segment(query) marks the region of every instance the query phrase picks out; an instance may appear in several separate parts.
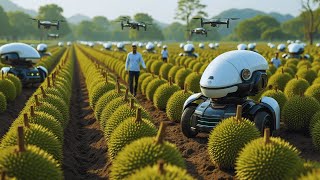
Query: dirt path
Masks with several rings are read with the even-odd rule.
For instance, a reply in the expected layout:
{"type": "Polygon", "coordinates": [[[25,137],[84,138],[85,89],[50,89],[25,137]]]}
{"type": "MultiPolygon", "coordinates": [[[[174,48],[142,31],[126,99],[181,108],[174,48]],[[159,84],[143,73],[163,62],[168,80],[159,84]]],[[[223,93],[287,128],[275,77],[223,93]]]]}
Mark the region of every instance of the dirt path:
{"type": "Polygon", "coordinates": [[[82,74],[77,63],[74,74],[73,90],[72,95],[70,111],[70,121],[64,133],[64,146],[63,155],[64,159],[63,163],[63,167],[65,179],[107,179],[108,173],[107,169],[110,165],[107,159],[107,147],[103,137],[103,133],[100,129],[99,123],[96,120],[93,112],[89,105],[88,94],[82,74]]]}
{"type": "Polygon", "coordinates": [[[9,102],[7,106],[7,110],[4,113],[0,114],[0,138],[1,140],[2,136],[6,134],[14,120],[17,118],[21,110],[24,108],[25,104],[32,95],[37,88],[38,87],[27,87],[29,88],[24,88],[23,87],[22,92],[13,102],[9,102]]]}

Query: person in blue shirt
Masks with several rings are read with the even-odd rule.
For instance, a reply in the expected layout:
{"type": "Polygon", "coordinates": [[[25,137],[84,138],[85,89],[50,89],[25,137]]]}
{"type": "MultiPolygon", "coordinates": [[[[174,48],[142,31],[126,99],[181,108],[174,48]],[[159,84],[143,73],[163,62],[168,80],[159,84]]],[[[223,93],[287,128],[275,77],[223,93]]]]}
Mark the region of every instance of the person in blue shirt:
{"type": "Polygon", "coordinates": [[[137,45],[133,43],[132,46],[132,52],[128,53],[126,60],[125,66],[125,70],[128,72],[129,76],[129,88],[132,95],[136,96],[138,84],[138,81],[140,73],[140,63],[145,70],[146,68],[146,66],[141,54],[138,52],[137,51],[137,45]],[[134,88],[133,85],[134,81],[135,83],[134,88]]]}
{"type": "Polygon", "coordinates": [[[168,57],[168,52],[167,47],[165,44],[163,47],[163,50],[161,51],[162,59],[166,64],[168,57]]]}

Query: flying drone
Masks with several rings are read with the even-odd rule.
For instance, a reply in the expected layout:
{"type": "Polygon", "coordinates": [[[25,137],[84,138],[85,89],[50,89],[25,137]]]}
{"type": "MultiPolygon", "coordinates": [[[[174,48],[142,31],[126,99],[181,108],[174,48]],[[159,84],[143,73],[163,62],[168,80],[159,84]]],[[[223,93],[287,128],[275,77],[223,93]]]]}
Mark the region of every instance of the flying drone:
{"type": "Polygon", "coordinates": [[[140,28],[144,28],[145,32],[147,30],[147,26],[149,25],[153,25],[148,23],[143,22],[139,22],[130,20],[129,17],[123,17],[121,21],[121,28],[123,31],[124,27],[129,27],[131,29],[137,29],[139,31],[140,28]]]}
{"type": "Polygon", "coordinates": [[[42,28],[41,27],[42,25],[44,29],[50,29],[52,27],[56,27],[56,28],[58,31],[60,27],[60,23],[62,22],[66,22],[63,20],[53,20],[51,21],[47,20],[43,20],[31,18],[33,21],[37,21],[38,25],[38,29],[42,28]]]}
{"type": "Polygon", "coordinates": [[[59,34],[49,34],[51,33],[47,34],[48,38],[55,38],[53,39],[59,38],[59,34]]]}
{"type": "Polygon", "coordinates": [[[206,28],[200,27],[201,28],[197,28],[190,30],[191,37],[193,34],[205,35],[207,38],[208,31],[211,31],[209,30],[204,29],[206,28]]]}
{"type": "Polygon", "coordinates": [[[223,24],[227,25],[227,28],[229,28],[230,20],[237,20],[241,18],[217,18],[209,19],[199,18],[197,17],[192,19],[200,19],[201,23],[201,26],[202,28],[205,24],[209,24],[213,27],[219,27],[221,25],[225,25],[223,24]]]}

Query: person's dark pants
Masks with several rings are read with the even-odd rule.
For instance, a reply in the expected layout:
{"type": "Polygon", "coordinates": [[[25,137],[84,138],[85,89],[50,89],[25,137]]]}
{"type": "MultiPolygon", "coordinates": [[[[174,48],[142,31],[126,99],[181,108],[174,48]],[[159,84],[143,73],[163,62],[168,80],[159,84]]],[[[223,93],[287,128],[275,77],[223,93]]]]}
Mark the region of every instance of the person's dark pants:
{"type": "Polygon", "coordinates": [[[131,94],[135,96],[137,92],[138,83],[138,79],[139,77],[140,71],[129,71],[129,87],[131,94]],[[133,82],[135,82],[135,85],[133,89],[133,86],[133,82]]]}
{"type": "Polygon", "coordinates": [[[167,63],[165,62],[167,62],[167,58],[164,57],[162,58],[163,62],[167,63]]]}

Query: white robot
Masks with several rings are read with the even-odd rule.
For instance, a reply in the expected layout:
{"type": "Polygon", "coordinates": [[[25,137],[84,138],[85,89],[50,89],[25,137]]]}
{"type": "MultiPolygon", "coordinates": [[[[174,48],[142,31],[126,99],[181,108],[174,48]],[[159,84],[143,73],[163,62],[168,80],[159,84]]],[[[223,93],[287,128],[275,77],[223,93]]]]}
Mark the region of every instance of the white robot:
{"type": "Polygon", "coordinates": [[[182,49],[183,49],[185,44],[184,43],[180,43],[179,47],[182,49]]]}
{"type": "Polygon", "coordinates": [[[284,52],[286,48],[286,45],[284,44],[279,44],[277,47],[277,48],[280,52],[284,52]]]}
{"type": "Polygon", "coordinates": [[[199,43],[199,47],[200,49],[204,49],[205,47],[206,46],[202,43],[199,43]]]}
{"type": "Polygon", "coordinates": [[[237,47],[238,50],[247,50],[247,45],[245,44],[239,44],[237,47]]]}
{"type": "Polygon", "coordinates": [[[155,49],[155,45],[151,42],[148,42],[145,47],[147,48],[142,52],[145,53],[155,53],[157,52],[153,49],[155,49]]]}
{"type": "Polygon", "coordinates": [[[36,48],[39,53],[41,57],[47,56],[51,56],[51,53],[49,52],[47,52],[48,46],[45,44],[38,44],[37,48],[36,48]]]}
{"type": "Polygon", "coordinates": [[[292,58],[301,59],[306,58],[304,59],[309,59],[310,57],[310,55],[306,54],[307,55],[303,55],[304,51],[304,46],[301,44],[295,43],[291,43],[288,47],[289,54],[283,54],[282,57],[288,59],[292,58]]]}
{"type": "Polygon", "coordinates": [[[143,47],[143,43],[139,42],[138,45],[139,48],[142,48],[143,47]]]}
{"type": "Polygon", "coordinates": [[[112,45],[109,41],[108,43],[104,43],[103,45],[104,49],[111,51],[112,45]]]}
{"type": "Polygon", "coordinates": [[[211,43],[208,44],[208,45],[210,49],[215,49],[215,44],[211,43]]]}
{"type": "Polygon", "coordinates": [[[184,53],[180,53],[179,56],[187,56],[197,58],[199,56],[196,52],[195,54],[194,51],[195,49],[193,44],[187,44],[185,45],[184,46],[184,53]]]}
{"type": "Polygon", "coordinates": [[[125,47],[124,43],[120,42],[119,41],[116,45],[117,49],[116,49],[113,51],[126,52],[126,48],[125,50],[124,45],[125,47]]]}
{"type": "Polygon", "coordinates": [[[63,42],[59,42],[58,45],[59,47],[63,47],[64,45],[64,43],[63,42]]]}
{"type": "Polygon", "coordinates": [[[263,97],[259,103],[247,99],[248,96],[254,96],[263,90],[267,84],[267,74],[268,64],[265,58],[259,54],[251,51],[241,50],[235,50],[221,54],[212,61],[205,70],[201,78],[200,83],[201,93],[197,93],[190,96],[185,102],[183,106],[183,113],[181,119],[181,130],[185,136],[191,138],[196,136],[200,132],[209,132],[223,119],[236,115],[236,110],[238,104],[243,106],[242,116],[254,122],[257,128],[262,132],[267,126],[273,131],[280,129],[280,109],[276,100],[269,97],[263,97]]]}
{"type": "Polygon", "coordinates": [[[67,44],[67,46],[71,46],[72,44],[72,42],[68,41],[67,44]]]}
{"type": "Polygon", "coordinates": [[[89,47],[93,48],[95,44],[93,42],[89,42],[88,45],[89,47]]]}
{"type": "Polygon", "coordinates": [[[215,43],[215,47],[217,48],[221,45],[219,43],[215,43]]]}
{"type": "Polygon", "coordinates": [[[258,51],[254,48],[256,48],[256,44],[254,43],[249,43],[247,47],[248,49],[248,50],[256,52],[258,51]]]}
{"type": "Polygon", "coordinates": [[[48,75],[48,72],[46,68],[42,66],[35,67],[34,65],[39,62],[41,57],[39,53],[35,49],[29,45],[22,43],[10,43],[0,47],[0,53],[1,63],[11,66],[9,67],[2,67],[1,72],[5,73],[9,73],[19,77],[23,85],[42,83],[48,75]]]}

